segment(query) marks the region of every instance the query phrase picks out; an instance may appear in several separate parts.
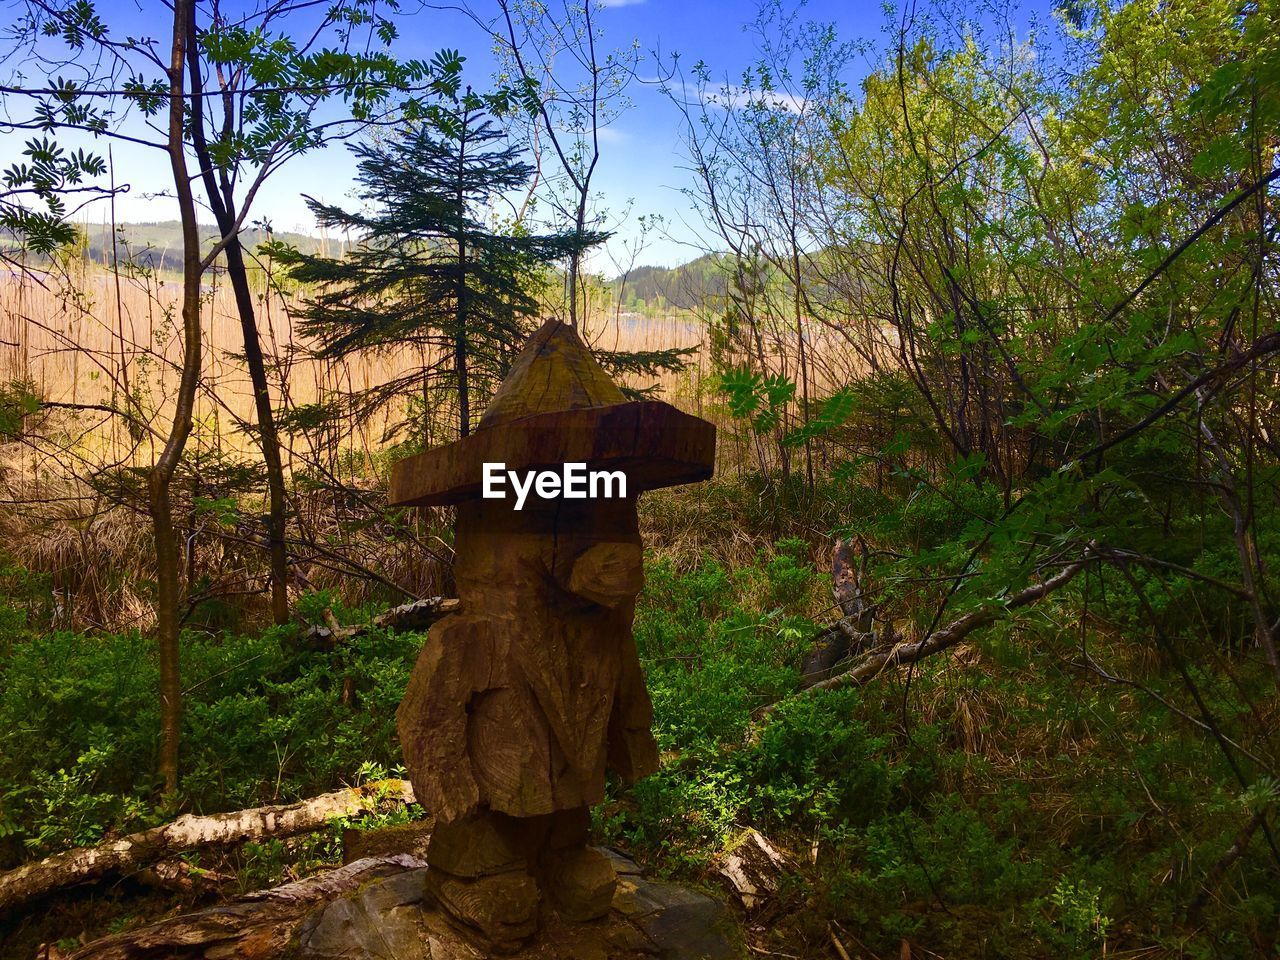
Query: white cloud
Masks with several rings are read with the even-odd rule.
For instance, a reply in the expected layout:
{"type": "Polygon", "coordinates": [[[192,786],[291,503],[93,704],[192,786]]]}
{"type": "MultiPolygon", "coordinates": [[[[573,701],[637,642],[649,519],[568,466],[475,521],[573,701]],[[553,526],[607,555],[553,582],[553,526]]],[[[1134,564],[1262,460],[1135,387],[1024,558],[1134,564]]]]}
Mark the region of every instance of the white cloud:
{"type": "Polygon", "coordinates": [[[765,91],[753,90],[739,86],[726,85],[714,91],[710,90],[702,91],[701,96],[704,102],[727,109],[738,109],[757,103],[795,113],[802,113],[808,102],[802,97],[792,94],[775,91],[765,91]]]}
{"type": "Polygon", "coordinates": [[[608,8],[612,8],[641,5],[645,0],[600,0],[601,5],[608,8]]]}
{"type": "Polygon", "coordinates": [[[614,127],[608,126],[598,128],[597,133],[598,138],[601,143],[610,144],[620,144],[625,142],[630,139],[627,133],[614,127]]]}

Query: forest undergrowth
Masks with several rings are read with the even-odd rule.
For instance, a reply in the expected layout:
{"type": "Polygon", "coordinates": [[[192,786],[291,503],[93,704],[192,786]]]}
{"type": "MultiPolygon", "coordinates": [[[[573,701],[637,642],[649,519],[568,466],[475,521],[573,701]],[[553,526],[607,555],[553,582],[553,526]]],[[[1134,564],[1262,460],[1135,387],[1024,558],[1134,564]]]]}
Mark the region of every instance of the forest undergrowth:
{"type": "MultiPolygon", "coordinates": [[[[855,517],[858,506],[838,483],[821,486],[806,513],[795,510],[803,491],[724,479],[698,489],[646,495],[641,518],[650,547],[635,633],[654,703],[662,769],[629,789],[615,785],[596,818],[597,835],[663,876],[718,889],[714,866],[745,829],[756,828],[787,857],[778,895],[742,919],[751,944],[796,956],[829,957],[832,934],[867,956],[896,956],[905,940],[926,957],[1261,956],[1274,947],[1277,903],[1262,843],[1238,857],[1203,897],[1206,872],[1227,852],[1260,797],[1231,790],[1223,752],[1191,718],[1179,718],[1153,696],[1178,684],[1175,665],[1132,637],[1123,609],[1080,626],[1082,593],[1071,590],[908,670],[888,671],[868,685],[797,694],[801,659],[833,612],[829,538],[815,535],[826,514],[855,517]],[[1079,665],[1083,652],[1146,690],[1109,682],[1079,665]]],[[[298,601],[301,626],[225,629],[198,619],[184,632],[184,810],[213,812],[293,800],[398,772],[394,714],[423,636],[374,628],[327,652],[300,641],[306,622],[365,623],[383,604],[322,588],[298,601]]],[[[9,561],[3,571],[6,601],[0,626],[0,866],[8,866],[166,821],[174,811],[159,800],[154,761],[159,721],[154,643],[137,631],[39,630],[51,595],[49,579],[9,561]]],[[[28,958],[51,930],[83,929],[85,936],[120,930],[209,895],[161,893],[127,877],[117,884],[66,894],[8,925],[3,956],[28,958]]],[[[340,861],[343,823],[320,833],[189,855],[190,864],[216,878],[219,896],[284,882],[340,861]]],[[[898,546],[948,537],[966,516],[940,497],[915,502],[898,546]]],[[[1234,661],[1234,680],[1247,691],[1268,682],[1260,664],[1242,656],[1234,661]]],[[[414,807],[369,815],[355,825],[377,828],[423,815],[414,807]]],[[[1262,731],[1279,721],[1273,704],[1229,720],[1262,731]]],[[[1226,694],[1211,691],[1216,709],[1231,709],[1226,694]]]]}

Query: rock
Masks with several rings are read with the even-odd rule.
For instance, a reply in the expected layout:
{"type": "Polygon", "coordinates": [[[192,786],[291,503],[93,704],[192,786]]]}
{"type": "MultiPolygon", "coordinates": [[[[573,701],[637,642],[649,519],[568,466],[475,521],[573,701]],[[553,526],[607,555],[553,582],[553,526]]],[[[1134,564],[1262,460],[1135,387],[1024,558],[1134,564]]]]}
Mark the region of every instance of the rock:
{"type": "Polygon", "coordinates": [[[632,922],[649,940],[658,956],[666,960],[736,960],[745,955],[738,941],[733,921],[723,904],[710,897],[676,884],[649,881],[638,875],[620,876],[614,900],[614,910],[632,922]]]}
{"type": "MultiPolygon", "coordinates": [[[[75,960],[154,960],[158,957],[192,960],[488,960],[496,956],[429,897],[428,869],[421,859],[401,854],[362,861],[285,886],[252,894],[220,906],[176,917],[89,944],[75,954],[75,960]]],[[[619,875],[612,908],[606,917],[585,923],[568,923],[551,909],[543,909],[538,934],[525,948],[507,955],[515,960],[742,960],[745,956],[731,913],[718,900],[679,885],[646,880],[633,862],[614,851],[598,848],[619,875]]]]}
{"type": "MultiPolygon", "coordinates": [[[[403,854],[390,857],[366,859],[282,886],[256,892],[213,907],[166,918],[155,923],[104,937],[86,944],[74,953],[74,960],[153,960],[161,957],[194,960],[279,960],[288,955],[302,928],[313,923],[322,910],[385,879],[397,878],[426,867],[424,862],[403,854]]],[[[404,881],[410,891],[416,884],[404,881]]]]}
{"type": "Polygon", "coordinates": [[[318,960],[355,960],[423,960],[425,943],[418,920],[425,894],[425,868],[411,870],[367,884],[353,894],[330,903],[304,923],[299,933],[300,957],[318,960]]]}
{"type": "Polygon", "coordinates": [[[637,927],[629,923],[619,923],[612,926],[604,937],[605,942],[614,951],[610,956],[622,955],[626,957],[656,957],[659,948],[637,927]]]}
{"type": "Polygon", "coordinates": [[[638,875],[642,873],[641,869],[635,862],[618,851],[608,847],[600,847],[599,850],[610,860],[615,872],[619,877],[629,875],[638,875]]]}
{"type": "Polygon", "coordinates": [[[749,913],[778,892],[778,876],[786,867],[786,859],[769,841],[754,829],[748,829],[719,859],[717,873],[726,881],[749,913]]]}

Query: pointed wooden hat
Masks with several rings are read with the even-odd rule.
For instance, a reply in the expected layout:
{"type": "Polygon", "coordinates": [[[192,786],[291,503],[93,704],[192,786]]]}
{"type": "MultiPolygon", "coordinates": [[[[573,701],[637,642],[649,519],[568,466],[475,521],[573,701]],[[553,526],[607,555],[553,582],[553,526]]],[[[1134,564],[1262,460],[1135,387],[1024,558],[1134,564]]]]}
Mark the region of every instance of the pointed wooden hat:
{"type": "Polygon", "coordinates": [[[562,321],[548,320],[527,342],[481,418],[474,434],[457,441],[404,459],[392,468],[390,502],[396,506],[425,506],[453,504],[480,498],[485,463],[504,463],[506,470],[560,469],[564,463],[584,462],[589,470],[622,470],[627,476],[630,496],[645,490],[710,479],[714,470],[715,425],[659,401],[627,401],[572,327],[562,321]]]}

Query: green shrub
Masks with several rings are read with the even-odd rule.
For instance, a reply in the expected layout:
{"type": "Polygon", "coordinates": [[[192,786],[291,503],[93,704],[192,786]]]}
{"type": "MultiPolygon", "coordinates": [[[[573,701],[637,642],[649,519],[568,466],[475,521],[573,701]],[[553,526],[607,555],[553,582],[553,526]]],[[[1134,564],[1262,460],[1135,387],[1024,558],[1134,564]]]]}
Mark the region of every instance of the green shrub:
{"type": "MultiPolygon", "coordinates": [[[[184,633],[182,651],[184,705],[182,758],[184,806],[204,813],[297,799],[333,789],[369,761],[390,769],[400,763],[393,719],[422,637],[370,629],[331,652],[297,650],[288,629],[272,629],[256,636],[184,633]]],[[[159,782],[155,775],[159,723],[154,643],[138,635],[53,633],[12,644],[3,655],[4,684],[0,686],[0,841],[5,861],[11,862],[161,821],[168,814],[156,806],[159,782]]]]}

